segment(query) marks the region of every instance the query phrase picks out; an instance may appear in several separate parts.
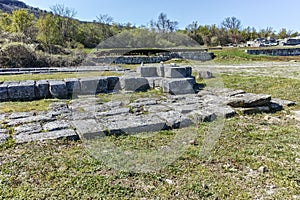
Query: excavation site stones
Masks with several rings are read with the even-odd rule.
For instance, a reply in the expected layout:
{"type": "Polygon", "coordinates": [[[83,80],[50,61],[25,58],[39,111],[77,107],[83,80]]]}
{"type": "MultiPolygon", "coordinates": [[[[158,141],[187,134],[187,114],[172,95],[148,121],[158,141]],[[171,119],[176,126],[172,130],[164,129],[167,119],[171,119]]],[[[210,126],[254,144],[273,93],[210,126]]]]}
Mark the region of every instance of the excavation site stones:
{"type": "MultiPolygon", "coordinates": [[[[18,143],[66,138],[70,140],[91,139],[112,135],[128,135],[138,133],[185,128],[203,122],[211,122],[219,118],[229,118],[238,114],[242,115],[260,113],[264,112],[268,113],[280,111],[287,106],[294,106],[295,102],[279,99],[273,99],[270,95],[246,93],[245,91],[214,87],[206,87],[197,83],[192,73],[192,68],[188,66],[179,66],[175,64],[166,65],[160,64],[156,65],[140,66],[136,72],[132,72],[120,77],[106,77],[76,78],[61,80],[50,80],[11,82],[5,82],[1,84],[1,101],[14,100],[30,100],[44,98],[53,98],[62,99],[50,105],[47,111],[36,112],[4,113],[0,114],[1,127],[0,132],[0,143],[4,143],[10,136],[18,143]],[[146,94],[156,90],[158,94],[153,97],[142,97],[138,95],[142,92],[146,94]],[[65,100],[70,96],[72,100],[65,100]]],[[[201,71],[197,73],[204,78],[210,78],[214,77],[210,71],[201,71]]]]}

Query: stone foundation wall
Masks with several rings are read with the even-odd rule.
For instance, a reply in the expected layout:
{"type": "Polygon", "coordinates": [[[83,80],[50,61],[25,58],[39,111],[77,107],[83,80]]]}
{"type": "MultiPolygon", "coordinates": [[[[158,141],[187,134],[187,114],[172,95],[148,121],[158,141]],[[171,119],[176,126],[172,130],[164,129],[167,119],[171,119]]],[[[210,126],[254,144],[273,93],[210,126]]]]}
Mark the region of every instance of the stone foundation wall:
{"type": "Polygon", "coordinates": [[[132,64],[151,63],[157,63],[164,62],[170,60],[174,58],[185,59],[195,60],[206,61],[211,60],[214,58],[214,54],[212,53],[207,52],[203,51],[195,52],[192,51],[188,52],[182,52],[170,53],[172,52],[162,53],[157,56],[109,56],[93,58],[91,62],[98,63],[103,63],[107,64],[111,63],[118,64],[132,64]]]}
{"type": "Polygon", "coordinates": [[[300,48],[292,48],[288,49],[264,49],[250,50],[246,50],[244,51],[248,54],[255,55],[263,55],[280,56],[299,56],[300,54],[300,48]]]}

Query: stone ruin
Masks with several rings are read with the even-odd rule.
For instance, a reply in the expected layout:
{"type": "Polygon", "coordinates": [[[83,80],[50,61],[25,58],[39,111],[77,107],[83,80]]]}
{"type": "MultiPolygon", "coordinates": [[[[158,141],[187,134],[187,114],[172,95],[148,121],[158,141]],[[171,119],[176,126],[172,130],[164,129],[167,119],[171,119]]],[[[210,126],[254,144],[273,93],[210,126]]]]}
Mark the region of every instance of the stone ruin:
{"type": "MultiPolygon", "coordinates": [[[[248,114],[267,112],[274,112],[282,110],[286,106],[290,106],[296,104],[294,102],[278,99],[273,99],[270,95],[246,93],[245,91],[220,88],[206,87],[197,92],[197,85],[195,79],[192,75],[192,68],[173,65],[168,66],[162,65],[157,66],[141,66],[138,70],[138,77],[134,74],[122,77],[116,77],[109,83],[111,77],[75,79],[71,88],[85,91],[83,96],[73,100],[69,103],[65,102],[52,103],[47,111],[35,112],[7,113],[0,113],[0,144],[4,142],[7,138],[12,137],[17,143],[21,143],[41,140],[65,138],[73,140],[82,139],[89,139],[106,135],[116,135],[177,129],[193,125],[197,125],[200,122],[211,122],[219,118],[227,118],[235,116],[237,113],[248,114]],[[126,101],[114,100],[104,103],[97,101],[98,98],[89,94],[95,94],[95,89],[102,92],[116,89],[128,91],[143,91],[156,87],[162,87],[165,94],[160,97],[150,98],[140,98],[133,101],[126,101]],[[7,134],[11,129],[15,130],[13,134],[7,134]]],[[[54,81],[58,85],[63,85],[63,89],[67,94],[68,90],[68,81],[54,81]]],[[[53,81],[49,84],[45,81],[45,88],[50,87],[50,93],[53,92],[53,81]]],[[[18,84],[24,88],[24,84],[18,84]]],[[[61,92],[57,86],[57,92],[61,92]]]]}

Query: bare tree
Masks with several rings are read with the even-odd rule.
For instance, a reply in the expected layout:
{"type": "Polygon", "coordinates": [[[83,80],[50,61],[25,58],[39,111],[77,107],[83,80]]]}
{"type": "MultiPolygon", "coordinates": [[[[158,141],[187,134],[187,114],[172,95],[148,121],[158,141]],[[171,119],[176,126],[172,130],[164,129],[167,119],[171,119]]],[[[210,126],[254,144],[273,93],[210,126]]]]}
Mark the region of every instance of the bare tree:
{"type": "Polygon", "coordinates": [[[107,14],[99,14],[101,15],[97,16],[97,19],[99,23],[106,24],[108,25],[112,23],[113,22],[113,18],[107,14]]]}
{"type": "Polygon", "coordinates": [[[159,32],[165,33],[169,32],[173,32],[177,29],[178,23],[177,21],[172,21],[169,19],[168,19],[166,14],[164,13],[160,13],[160,15],[158,17],[158,21],[156,22],[152,20],[150,21],[150,25],[151,29],[156,30],[159,32]]]}
{"type": "Polygon", "coordinates": [[[70,18],[74,18],[77,14],[77,12],[72,8],[67,7],[63,4],[57,4],[55,5],[50,7],[50,10],[54,13],[52,14],[58,15],[62,17],[70,18]]]}
{"type": "Polygon", "coordinates": [[[241,21],[235,17],[228,17],[221,23],[222,27],[223,27],[228,30],[240,30],[242,26],[241,25],[241,21]]]}

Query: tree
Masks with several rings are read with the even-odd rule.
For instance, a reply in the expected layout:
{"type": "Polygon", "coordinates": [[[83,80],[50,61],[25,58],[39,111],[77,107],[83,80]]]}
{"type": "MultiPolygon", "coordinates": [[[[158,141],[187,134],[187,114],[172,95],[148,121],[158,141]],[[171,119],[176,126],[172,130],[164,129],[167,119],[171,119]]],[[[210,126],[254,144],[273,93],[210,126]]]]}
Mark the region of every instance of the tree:
{"type": "Polygon", "coordinates": [[[152,20],[150,22],[150,26],[152,30],[156,30],[161,33],[164,33],[173,32],[177,29],[178,23],[177,21],[172,21],[169,19],[168,19],[166,14],[164,13],[160,13],[158,17],[158,21],[156,22],[152,20]]]}
{"type": "Polygon", "coordinates": [[[37,38],[37,40],[43,44],[48,48],[50,48],[48,50],[51,54],[51,46],[59,43],[59,30],[57,26],[57,20],[52,15],[48,14],[41,16],[38,20],[36,25],[38,29],[37,38]]]}
{"type": "Polygon", "coordinates": [[[77,34],[79,24],[78,23],[78,22],[73,19],[76,15],[76,11],[74,9],[66,7],[62,4],[57,4],[51,7],[50,8],[53,13],[54,13],[56,20],[58,29],[60,34],[59,37],[59,42],[61,45],[68,46],[71,44],[77,34]]]}
{"type": "Polygon", "coordinates": [[[34,15],[30,13],[28,13],[28,11],[24,9],[18,9],[20,10],[15,10],[12,12],[11,21],[12,21],[11,26],[11,30],[14,32],[21,33],[32,38],[33,38],[33,32],[32,28],[34,23],[34,15]]]}
{"type": "Polygon", "coordinates": [[[235,17],[226,17],[221,24],[222,27],[226,30],[227,30],[231,38],[231,42],[237,44],[239,41],[238,42],[239,32],[242,26],[241,23],[241,21],[235,17]]]}
{"type": "Polygon", "coordinates": [[[113,18],[110,16],[106,14],[102,15],[101,13],[97,18],[98,23],[99,31],[101,31],[102,36],[102,40],[108,39],[109,37],[113,36],[113,33],[111,29],[113,25],[115,30],[116,27],[116,25],[117,24],[113,23],[113,18]]]}
{"type": "Polygon", "coordinates": [[[275,37],[275,32],[272,27],[268,27],[264,29],[261,29],[258,34],[260,37],[264,38],[271,37],[275,37]]]}
{"type": "Polygon", "coordinates": [[[7,32],[11,31],[11,27],[12,21],[11,15],[7,13],[1,13],[0,16],[0,30],[3,31],[7,32]]]}

